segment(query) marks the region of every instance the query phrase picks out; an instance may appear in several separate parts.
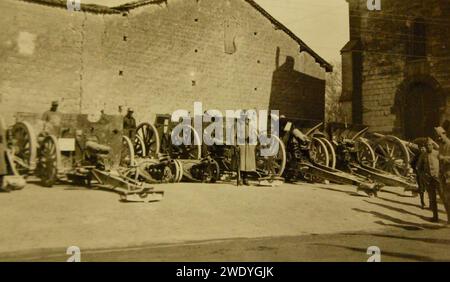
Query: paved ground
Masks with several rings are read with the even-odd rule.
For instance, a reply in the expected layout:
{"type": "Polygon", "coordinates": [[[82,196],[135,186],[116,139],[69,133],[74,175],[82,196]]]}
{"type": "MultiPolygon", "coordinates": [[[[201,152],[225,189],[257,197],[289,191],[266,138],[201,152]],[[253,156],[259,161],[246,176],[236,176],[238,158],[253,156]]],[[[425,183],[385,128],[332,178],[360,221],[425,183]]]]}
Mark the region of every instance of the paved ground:
{"type": "Polygon", "coordinates": [[[237,188],[231,185],[217,184],[185,184],[159,185],[158,189],[166,191],[165,199],[158,203],[121,203],[115,193],[63,185],[51,189],[30,185],[21,191],[0,194],[0,220],[2,228],[0,235],[0,260],[62,260],[67,257],[64,253],[68,246],[80,246],[85,260],[280,260],[363,260],[367,258],[365,251],[369,245],[385,244],[387,257],[393,260],[449,260],[449,231],[441,224],[431,224],[427,220],[431,212],[418,208],[418,198],[402,197],[401,189],[392,188],[389,192],[381,192],[378,198],[368,198],[355,195],[355,187],[334,185],[285,184],[275,188],[254,187],[248,188],[237,188]]]}
{"type": "MultiPolygon", "coordinates": [[[[141,246],[130,248],[122,248],[95,250],[81,250],[80,258],[82,262],[97,261],[119,262],[124,261],[162,262],[166,261],[189,262],[214,262],[229,261],[252,262],[256,261],[265,262],[303,262],[316,261],[365,262],[371,256],[366,253],[369,246],[377,246],[380,250],[380,261],[385,262],[417,262],[450,261],[450,228],[443,228],[435,226],[432,229],[409,225],[398,229],[392,229],[382,232],[365,233],[351,232],[336,234],[311,235],[246,239],[233,239],[186,243],[141,246]]],[[[70,256],[65,254],[65,249],[42,251],[0,258],[1,260],[18,261],[46,261],[65,262],[70,256]]]]}

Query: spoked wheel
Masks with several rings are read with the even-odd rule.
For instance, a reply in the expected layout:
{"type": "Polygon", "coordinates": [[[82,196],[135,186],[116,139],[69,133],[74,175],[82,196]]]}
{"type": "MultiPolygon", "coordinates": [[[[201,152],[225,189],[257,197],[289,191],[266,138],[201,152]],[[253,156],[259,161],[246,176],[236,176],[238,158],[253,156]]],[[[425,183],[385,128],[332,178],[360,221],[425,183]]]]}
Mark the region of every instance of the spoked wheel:
{"type": "Polygon", "coordinates": [[[394,136],[384,136],[375,142],[374,149],[376,157],[376,168],[380,169],[393,174],[400,176],[409,176],[410,172],[410,155],[408,149],[404,143],[398,138],[394,136]]]}
{"type": "Polygon", "coordinates": [[[316,164],[319,164],[325,166],[329,166],[330,160],[330,159],[326,144],[323,141],[316,137],[315,136],[312,140],[310,150],[310,157],[312,161],[316,164]]]}
{"type": "Polygon", "coordinates": [[[159,180],[163,183],[171,183],[175,182],[176,178],[178,172],[177,171],[178,168],[174,165],[170,165],[172,166],[164,166],[162,170],[161,176],[161,180],[159,180]]]}
{"type": "Polygon", "coordinates": [[[329,167],[334,169],[336,166],[336,153],[333,145],[329,140],[324,137],[320,137],[319,139],[325,144],[329,155],[330,160],[329,161],[329,167]]]}
{"type": "Polygon", "coordinates": [[[183,177],[183,167],[182,163],[178,160],[174,160],[174,163],[177,168],[176,171],[177,172],[176,174],[175,181],[173,181],[177,183],[181,182],[181,181],[183,177]]]}
{"type": "Polygon", "coordinates": [[[365,138],[358,138],[356,142],[357,158],[358,162],[362,165],[366,166],[367,167],[375,168],[376,164],[376,158],[375,153],[372,147],[365,138]]]}
{"type": "Polygon", "coordinates": [[[27,174],[35,168],[36,163],[37,149],[38,145],[36,136],[33,129],[29,123],[25,122],[18,122],[13,126],[12,131],[13,144],[12,149],[16,163],[16,167],[18,171],[21,175],[27,174]]]}
{"type": "Polygon", "coordinates": [[[204,174],[203,182],[208,183],[213,183],[217,182],[220,178],[220,169],[219,165],[216,160],[211,159],[210,161],[209,159],[209,163],[204,174]]]}
{"type": "MultiPolygon", "coordinates": [[[[285,146],[281,140],[277,136],[273,135],[270,140],[267,144],[259,144],[256,148],[256,162],[257,170],[264,175],[281,177],[286,167],[286,151],[285,146]],[[265,153],[263,156],[262,152],[265,153]]],[[[264,139],[259,138],[260,141],[264,139]]]]}
{"type": "Polygon", "coordinates": [[[142,137],[141,136],[136,134],[135,136],[134,151],[135,157],[140,157],[142,158],[146,156],[146,146],[144,141],[142,137]]]}
{"type": "Polygon", "coordinates": [[[44,137],[44,138],[40,145],[38,155],[37,173],[41,180],[43,186],[47,187],[51,187],[57,181],[58,177],[58,169],[61,157],[56,137],[52,135],[44,137]]]}
{"type": "Polygon", "coordinates": [[[214,183],[219,180],[220,174],[220,170],[219,165],[215,160],[211,159],[209,159],[209,160],[193,166],[190,170],[190,174],[194,178],[190,180],[193,180],[204,183],[214,183]]]}
{"type": "MultiPolygon", "coordinates": [[[[177,182],[180,174],[179,167],[174,161],[167,165],[159,164],[152,160],[146,160],[139,163],[138,168],[139,173],[138,180],[145,181],[152,183],[157,182],[168,183],[172,183],[177,182]]],[[[135,179],[137,177],[132,175],[135,179]]]]}
{"type": "Polygon", "coordinates": [[[135,165],[135,154],[133,146],[133,144],[130,139],[126,136],[122,136],[122,146],[121,150],[120,167],[124,167],[125,168],[130,167],[135,165]]]}
{"type": "MultiPolygon", "coordinates": [[[[201,159],[201,152],[202,154],[201,145],[201,140],[199,135],[195,129],[189,125],[185,125],[185,129],[191,132],[191,145],[180,144],[182,145],[176,145],[172,143],[172,136],[170,136],[168,142],[170,142],[169,148],[170,152],[168,152],[173,159],[192,159],[197,160],[201,159]]],[[[173,137],[182,142],[183,138],[183,132],[181,131],[179,136],[175,136],[173,137]]]]}
{"type": "Polygon", "coordinates": [[[141,151],[141,157],[156,157],[159,152],[160,148],[160,139],[157,131],[153,124],[149,123],[142,123],[136,128],[135,148],[136,152],[141,151]],[[140,143],[139,137],[143,141],[144,147],[140,143]]]}

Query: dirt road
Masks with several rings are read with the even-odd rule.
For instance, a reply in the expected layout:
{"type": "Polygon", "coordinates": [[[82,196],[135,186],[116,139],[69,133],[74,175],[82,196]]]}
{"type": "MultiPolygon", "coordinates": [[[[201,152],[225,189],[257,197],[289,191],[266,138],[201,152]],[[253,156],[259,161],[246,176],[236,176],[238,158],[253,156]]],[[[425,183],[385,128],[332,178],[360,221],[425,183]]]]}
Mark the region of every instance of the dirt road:
{"type": "MultiPolygon", "coordinates": [[[[374,234],[390,235],[392,229],[399,229],[403,232],[394,236],[415,238],[416,232],[424,232],[424,238],[443,232],[437,239],[440,245],[448,242],[444,240],[445,231],[439,231],[443,224],[433,224],[426,221],[431,212],[418,208],[418,198],[403,197],[400,188],[380,193],[378,198],[368,198],[357,195],[354,187],[334,185],[287,184],[272,188],[256,187],[244,188],[221,184],[178,184],[157,186],[166,192],[164,200],[158,203],[143,204],[139,203],[120,203],[118,195],[108,192],[64,185],[50,189],[31,185],[21,191],[0,194],[0,220],[2,227],[0,234],[0,260],[15,258],[33,258],[62,253],[69,246],[79,246],[85,255],[91,250],[103,250],[116,254],[116,249],[135,248],[139,251],[164,245],[168,256],[149,255],[135,256],[127,251],[123,258],[128,260],[181,259],[217,260],[234,258],[240,260],[325,260],[336,257],[318,249],[337,250],[341,252],[356,252],[350,248],[356,248],[362,260],[367,255],[359,253],[370,245],[376,245],[375,239],[392,241],[395,246],[400,239],[379,236],[374,234]],[[218,253],[205,256],[188,252],[186,256],[180,255],[187,247],[186,242],[200,242],[199,247],[209,240],[220,240],[219,244],[212,247],[218,253]],[[248,255],[236,256],[242,248],[239,243],[258,250],[248,255]],[[367,235],[326,235],[341,233],[356,233],[360,232],[371,234],[367,243],[356,244],[365,239],[367,235]],[[316,245],[303,245],[311,238],[321,238],[316,245]],[[350,237],[356,243],[346,244],[350,237]]],[[[418,246],[416,240],[402,239],[402,250],[392,250],[393,253],[408,254],[418,246]]],[[[443,255],[431,256],[422,254],[423,259],[447,259],[443,255]]],[[[114,255],[104,257],[93,255],[92,258],[114,260],[114,255]]],[[[424,249],[417,250],[415,257],[430,248],[424,244],[424,249]]],[[[445,216],[440,205],[442,220],[445,216]]]]}

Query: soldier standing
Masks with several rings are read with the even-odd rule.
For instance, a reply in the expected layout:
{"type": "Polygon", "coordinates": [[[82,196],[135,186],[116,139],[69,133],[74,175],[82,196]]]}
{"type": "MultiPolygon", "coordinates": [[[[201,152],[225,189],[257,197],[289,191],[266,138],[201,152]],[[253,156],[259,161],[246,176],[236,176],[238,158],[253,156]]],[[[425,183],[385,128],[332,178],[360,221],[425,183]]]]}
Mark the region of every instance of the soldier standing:
{"type": "Polygon", "coordinates": [[[417,171],[419,174],[421,179],[422,185],[426,189],[429,196],[430,204],[430,208],[433,212],[433,216],[431,219],[432,222],[439,222],[438,216],[437,195],[439,193],[440,185],[440,175],[439,152],[434,149],[432,140],[429,137],[425,147],[426,151],[421,153],[416,166],[417,171]]]}
{"type": "Polygon", "coordinates": [[[136,121],[134,117],[133,116],[134,111],[130,108],[129,107],[127,113],[123,119],[123,126],[124,134],[128,137],[133,141],[134,141],[135,134],[136,128],[136,121]]]}
{"type": "Polygon", "coordinates": [[[441,182],[440,197],[444,203],[445,209],[447,213],[447,224],[450,224],[450,139],[447,137],[446,132],[442,127],[436,127],[435,130],[438,136],[438,139],[440,143],[439,150],[440,172],[441,178],[440,176],[441,182]]]}
{"type": "Polygon", "coordinates": [[[241,114],[241,120],[244,119],[245,121],[244,130],[243,135],[244,133],[244,144],[239,144],[239,160],[240,170],[242,177],[243,184],[247,186],[250,185],[248,179],[251,173],[256,171],[256,144],[251,144],[251,139],[252,129],[250,125],[250,117],[247,111],[247,114],[241,114]]]}
{"type": "Polygon", "coordinates": [[[58,101],[52,101],[51,108],[43,114],[42,119],[44,121],[56,127],[59,127],[61,123],[61,113],[58,111],[59,103],[58,101]]]}

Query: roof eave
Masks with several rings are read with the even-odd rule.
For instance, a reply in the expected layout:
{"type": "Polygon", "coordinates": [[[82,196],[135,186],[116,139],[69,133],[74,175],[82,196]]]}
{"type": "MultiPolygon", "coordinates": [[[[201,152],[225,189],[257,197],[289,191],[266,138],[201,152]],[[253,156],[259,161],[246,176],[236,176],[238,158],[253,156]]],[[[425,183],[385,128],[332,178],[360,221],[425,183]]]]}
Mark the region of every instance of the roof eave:
{"type": "Polygon", "coordinates": [[[300,48],[299,49],[300,52],[306,52],[312,56],[318,64],[328,72],[333,72],[333,66],[324,59],[313,50],[304,42],[289,29],[284,25],[272,16],[263,8],[253,0],[244,0],[251,5],[257,10],[264,16],[271,21],[273,25],[282,30],[287,34],[295,41],[299,44],[300,48]]]}

